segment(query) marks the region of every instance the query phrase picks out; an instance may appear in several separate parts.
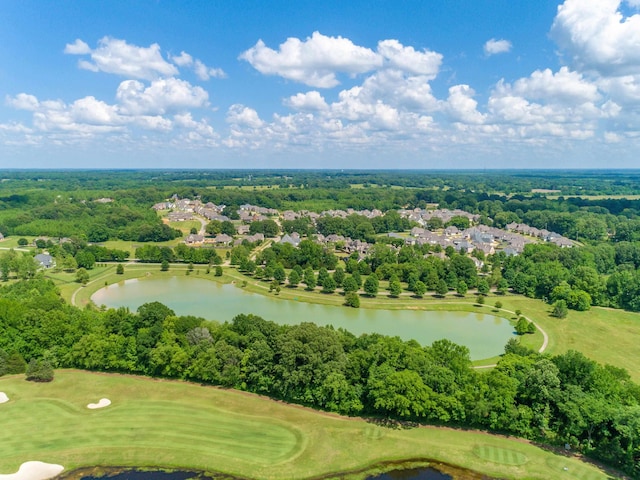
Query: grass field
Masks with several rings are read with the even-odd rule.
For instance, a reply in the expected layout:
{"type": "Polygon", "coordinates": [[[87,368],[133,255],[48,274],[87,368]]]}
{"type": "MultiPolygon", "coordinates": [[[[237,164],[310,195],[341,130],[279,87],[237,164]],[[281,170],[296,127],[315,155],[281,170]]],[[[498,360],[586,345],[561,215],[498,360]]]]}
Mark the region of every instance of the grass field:
{"type": "MultiPolygon", "coordinates": [[[[481,472],[494,477],[520,479],[542,479],[565,478],[592,480],[611,478],[592,465],[543,450],[526,442],[477,432],[438,428],[386,428],[372,422],[326,414],[249,394],[175,381],[155,380],[139,377],[60,370],[51,384],[30,383],[18,376],[0,378],[0,390],[8,395],[10,401],[0,405],[0,473],[12,473],[25,461],[36,460],[63,465],[68,470],[84,466],[161,467],[217,471],[249,478],[286,480],[309,478],[365,469],[381,462],[409,459],[429,459],[481,472]],[[113,401],[110,407],[90,411],[85,405],[104,397],[113,401]]],[[[339,478],[363,478],[365,474],[358,474],[339,478]]]]}

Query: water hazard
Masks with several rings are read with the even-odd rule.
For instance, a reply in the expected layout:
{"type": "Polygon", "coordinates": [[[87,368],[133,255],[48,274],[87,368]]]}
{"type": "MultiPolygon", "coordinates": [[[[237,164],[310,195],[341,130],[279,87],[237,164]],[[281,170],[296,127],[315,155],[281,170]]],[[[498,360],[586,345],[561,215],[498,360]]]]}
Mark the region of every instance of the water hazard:
{"type": "Polygon", "coordinates": [[[508,339],[513,336],[513,328],[507,320],[486,314],[453,311],[445,312],[440,311],[359,309],[313,304],[300,301],[282,300],[274,297],[249,293],[232,285],[224,285],[204,279],[184,276],[178,277],[143,279],[132,279],[105,287],[91,296],[95,304],[110,307],[127,307],[134,311],[143,303],[159,301],[171,308],[179,315],[193,315],[213,320],[230,321],[235,315],[251,313],[281,324],[297,324],[308,320],[319,325],[332,325],[337,328],[342,327],[357,335],[364,333],[378,333],[391,336],[398,336],[404,340],[414,339],[423,345],[430,345],[433,341],[445,338],[469,348],[473,360],[488,358],[501,354],[508,339]]]}

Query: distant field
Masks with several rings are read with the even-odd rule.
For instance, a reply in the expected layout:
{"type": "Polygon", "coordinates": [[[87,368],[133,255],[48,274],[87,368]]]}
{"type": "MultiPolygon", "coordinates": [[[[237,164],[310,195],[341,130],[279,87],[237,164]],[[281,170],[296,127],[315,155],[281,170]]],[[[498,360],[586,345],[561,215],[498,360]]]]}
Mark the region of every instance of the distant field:
{"type": "MultiPolygon", "coordinates": [[[[526,442],[479,432],[439,428],[386,428],[362,419],[327,414],[245,393],[181,382],[59,369],[51,384],[27,383],[22,376],[0,377],[0,391],[5,392],[11,401],[0,406],[2,425],[0,432],[0,473],[12,473],[25,461],[36,460],[63,465],[68,471],[83,466],[159,467],[223,472],[248,478],[282,480],[303,479],[366,469],[381,462],[424,458],[459,466],[501,478],[605,480],[607,476],[592,465],[543,450],[526,442]],[[86,404],[96,402],[106,397],[113,403],[104,409],[88,410],[86,404]]],[[[339,478],[364,478],[364,473],[339,478]]]]}

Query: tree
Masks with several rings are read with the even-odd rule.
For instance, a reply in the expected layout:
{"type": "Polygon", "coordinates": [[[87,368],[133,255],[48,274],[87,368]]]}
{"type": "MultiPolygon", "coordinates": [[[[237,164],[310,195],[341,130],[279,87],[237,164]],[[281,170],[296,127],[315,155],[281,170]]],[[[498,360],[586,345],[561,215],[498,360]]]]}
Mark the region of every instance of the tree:
{"type": "Polygon", "coordinates": [[[278,264],[274,270],[273,275],[274,280],[278,282],[278,284],[284,283],[287,277],[284,268],[281,264],[278,264]]]}
{"type": "Polygon", "coordinates": [[[31,359],[26,369],[26,380],[30,381],[41,382],[49,382],[53,380],[54,376],[54,371],[52,366],[49,361],[42,359],[41,360],[35,359],[31,359]]]}
{"type": "Polygon", "coordinates": [[[19,238],[17,242],[18,245],[22,247],[27,246],[29,242],[28,241],[26,238],[19,238]]]}
{"type": "Polygon", "coordinates": [[[477,300],[476,298],[476,303],[479,305],[484,305],[485,301],[485,297],[482,295],[478,295],[477,300]]]}
{"type": "Polygon", "coordinates": [[[332,277],[328,276],[322,285],[322,292],[325,293],[334,293],[337,287],[335,280],[332,277]]]}
{"type": "Polygon", "coordinates": [[[529,323],[526,319],[525,317],[520,317],[517,322],[516,325],[515,330],[518,335],[523,335],[527,333],[528,333],[529,327],[529,323]]]}
{"type": "Polygon", "coordinates": [[[397,278],[397,277],[390,281],[389,286],[389,292],[392,297],[397,297],[401,294],[402,290],[402,287],[400,282],[397,278]]]}
{"type": "Polygon", "coordinates": [[[370,297],[374,297],[377,295],[379,288],[379,282],[378,277],[374,274],[368,276],[364,284],[364,290],[370,297]]]}
{"type": "Polygon", "coordinates": [[[121,275],[124,274],[124,268],[122,264],[118,264],[116,268],[116,274],[117,274],[121,275]]]}
{"type": "Polygon", "coordinates": [[[445,280],[441,279],[440,279],[437,284],[435,289],[435,293],[440,296],[444,296],[446,295],[448,291],[448,287],[445,280]]]}
{"type": "Polygon", "coordinates": [[[301,279],[300,275],[298,271],[294,269],[290,273],[288,277],[288,282],[291,287],[296,287],[300,284],[301,279]]]}
{"type": "Polygon", "coordinates": [[[552,316],[559,318],[564,318],[566,317],[568,313],[568,309],[567,304],[565,300],[557,300],[553,305],[552,316]]]}
{"type": "Polygon", "coordinates": [[[463,296],[465,296],[468,290],[468,286],[467,285],[464,281],[459,281],[457,287],[457,291],[458,295],[463,296]]]}
{"type": "Polygon", "coordinates": [[[360,306],[360,299],[357,293],[352,291],[351,291],[347,293],[346,292],[344,305],[347,306],[355,308],[359,308],[360,306]]]}
{"type": "Polygon", "coordinates": [[[502,309],[503,305],[501,301],[496,301],[495,304],[495,308],[499,310],[502,309]]]}
{"type": "Polygon", "coordinates": [[[497,286],[497,290],[496,290],[500,295],[504,295],[507,293],[508,289],[508,282],[503,278],[502,278],[498,281],[497,286]]]}
{"type": "Polygon", "coordinates": [[[485,280],[487,279],[483,279],[478,282],[478,285],[477,290],[480,295],[487,295],[489,292],[490,288],[488,282],[485,280]]]}
{"type": "Polygon", "coordinates": [[[88,269],[92,269],[96,263],[95,256],[91,252],[82,250],[77,253],[75,257],[78,267],[88,269]]]}
{"type": "Polygon", "coordinates": [[[199,232],[198,231],[197,228],[193,227],[190,230],[190,234],[195,235],[199,232]]]}
{"type": "Polygon", "coordinates": [[[168,271],[169,269],[169,262],[165,259],[166,260],[162,260],[161,267],[161,271],[168,271]]]}
{"type": "Polygon", "coordinates": [[[308,290],[312,290],[316,287],[317,283],[315,274],[313,270],[309,267],[304,272],[304,277],[303,281],[306,285],[306,289],[308,290]]]}
{"type": "Polygon", "coordinates": [[[344,270],[340,267],[337,267],[334,272],[333,274],[333,278],[336,283],[336,287],[341,287],[343,282],[345,278],[345,274],[344,270]]]}
{"type": "Polygon", "coordinates": [[[421,298],[422,298],[425,293],[426,293],[427,289],[426,285],[421,281],[420,280],[415,283],[414,288],[414,293],[416,297],[421,298]]]}
{"type": "Polygon", "coordinates": [[[345,278],[342,284],[343,292],[344,290],[345,294],[351,292],[356,292],[360,288],[359,287],[356,281],[353,277],[354,276],[350,276],[345,278]]]}
{"type": "Polygon", "coordinates": [[[218,264],[215,268],[215,271],[214,276],[219,277],[223,275],[223,270],[221,266],[219,265],[218,264]]]}
{"type": "Polygon", "coordinates": [[[75,280],[77,283],[81,283],[85,286],[88,282],[90,277],[89,276],[88,272],[83,268],[79,268],[76,273],[76,277],[75,280]]]}

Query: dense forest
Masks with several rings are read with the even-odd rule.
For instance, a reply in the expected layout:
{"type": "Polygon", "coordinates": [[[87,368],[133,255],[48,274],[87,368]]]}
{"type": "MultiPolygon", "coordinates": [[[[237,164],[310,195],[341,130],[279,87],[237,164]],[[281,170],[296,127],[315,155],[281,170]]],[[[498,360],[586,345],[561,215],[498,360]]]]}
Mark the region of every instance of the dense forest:
{"type": "Polygon", "coordinates": [[[364,415],[409,422],[425,422],[488,429],[558,445],[569,444],[576,449],[636,476],[640,475],[640,389],[623,369],[599,365],[573,350],[558,356],[539,355],[510,340],[497,367],[486,373],[472,369],[467,348],[442,339],[429,346],[375,334],[355,336],[346,331],[304,323],[293,326],[279,325],[252,315],[237,315],[232,322],[222,324],[188,316],[176,316],[172,310],[157,302],[142,305],[135,314],[124,308],[104,311],[78,309],[65,304],[51,282],[37,277],[0,288],[0,374],[23,372],[31,359],[45,365],[178,378],[245,390],[292,402],[349,415],[364,415]]]}

